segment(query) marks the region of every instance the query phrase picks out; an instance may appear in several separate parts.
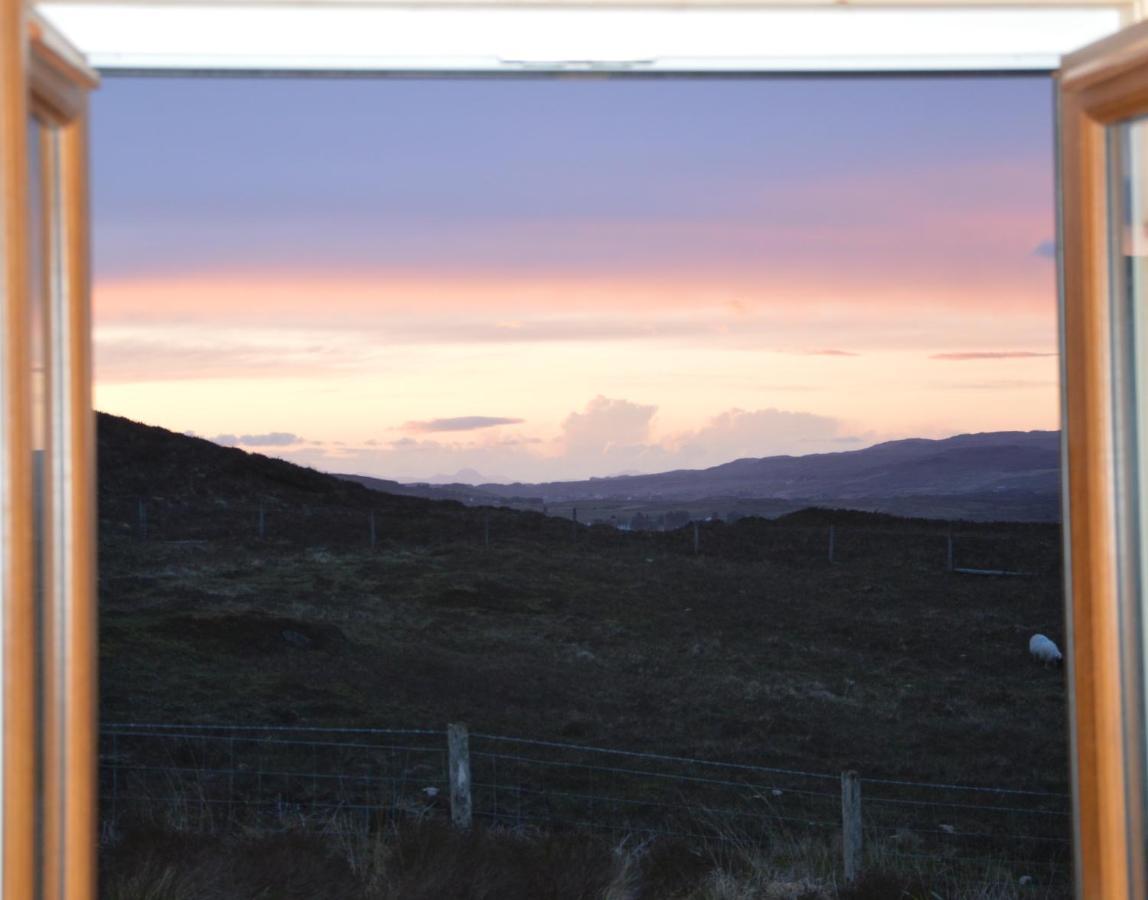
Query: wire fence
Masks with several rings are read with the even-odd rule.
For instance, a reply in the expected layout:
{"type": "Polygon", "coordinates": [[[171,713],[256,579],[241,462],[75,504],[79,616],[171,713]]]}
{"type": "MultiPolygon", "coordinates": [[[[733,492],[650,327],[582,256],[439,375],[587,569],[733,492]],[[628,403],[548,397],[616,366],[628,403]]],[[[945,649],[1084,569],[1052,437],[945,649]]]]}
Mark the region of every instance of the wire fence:
{"type": "Polygon", "coordinates": [[[694,844],[766,847],[799,839],[841,843],[844,817],[858,815],[865,859],[916,871],[925,868],[964,880],[1033,878],[1044,884],[1068,884],[1071,879],[1071,797],[1052,791],[860,777],[862,807],[845,813],[843,774],[715,761],[472,732],[460,743],[447,740],[451,729],[332,729],[299,727],[105,724],[101,730],[100,776],[102,815],[106,824],[163,806],[185,828],[214,830],[230,823],[332,827],[369,831],[401,819],[452,816],[512,829],[571,830],[677,839],[694,844]]]}
{"type": "Polygon", "coordinates": [[[317,729],[282,727],[205,727],[190,725],[104,725],[100,737],[100,796],[103,818],[111,823],[161,805],[177,816],[180,827],[211,831],[231,821],[278,823],[291,819],[302,825],[338,818],[352,830],[369,830],[377,825],[380,816],[418,815],[434,806],[437,796],[446,796],[446,747],[440,731],[389,729],[317,729]]]}
{"type": "Polygon", "coordinates": [[[274,499],[243,504],[186,496],[163,497],[105,494],[99,499],[103,533],[145,542],[191,543],[227,540],[351,550],[384,550],[392,546],[459,544],[490,549],[545,544],[551,547],[567,545],[589,551],[704,557],[743,562],[767,561],[803,565],[857,564],[872,560],[937,571],[1004,576],[1060,576],[1062,568],[1060,528],[1050,523],[977,523],[888,518],[884,525],[865,514],[823,510],[811,511],[819,521],[746,517],[729,523],[718,519],[694,520],[670,530],[627,531],[608,524],[595,524],[501,507],[467,507],[457,503],[427,503],[389,494],[376,505],[347,505],[297,504],[274,499]]]}

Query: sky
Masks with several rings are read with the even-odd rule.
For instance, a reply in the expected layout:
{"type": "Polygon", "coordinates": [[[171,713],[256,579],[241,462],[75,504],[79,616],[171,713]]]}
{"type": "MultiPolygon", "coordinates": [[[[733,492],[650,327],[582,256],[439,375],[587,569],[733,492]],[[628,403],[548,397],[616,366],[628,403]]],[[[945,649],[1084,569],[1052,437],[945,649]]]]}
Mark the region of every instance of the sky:
{"type": "Polygon", "coordinates": [[[328,470],[402,479],[547,480],[707,466],[742,457],[848,450],[895,438],[1058,427],[1051,80],[1045,77],[973,78],[420,79],[110,78],[95,95],[92,138],[95,278],[96,401],[99,409],[328,470]]]}

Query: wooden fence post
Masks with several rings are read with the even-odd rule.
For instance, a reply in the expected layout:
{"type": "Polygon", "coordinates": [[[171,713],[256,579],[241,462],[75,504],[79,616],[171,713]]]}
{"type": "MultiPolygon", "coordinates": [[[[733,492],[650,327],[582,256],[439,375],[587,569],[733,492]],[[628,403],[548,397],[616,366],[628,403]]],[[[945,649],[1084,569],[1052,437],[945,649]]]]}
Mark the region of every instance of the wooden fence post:
{"type": "Polygon", "coordinates": [[[375,548],[377,539],[376,530],[375,513],[372,509],[369,513],[369,523],[370,545],[372,549],[375,548]]]}
{"type": "Polygon", "coordinates": [[[452,822],[456,828],[465,830],[470,828],[472,820],[472,804],[468,730],[466,724],[452,723],[447,726],[450,801],[452,822]]]}
{"type": "Polygon", "coordinates": [[[855,771],[842,772],[841,780],[842,790],[842,846],[844,875],[846,884],[853,883],[860,873],[862,861],[862,820],[860,779],[855,771]]]}
{"type": "Polygon", "coordinates": [[[833,564],[835,560],[835,526],[831,524],[829,527],[828,544],[828,561],[833,564]]]}
{"type": "Polygon", "coordinates": [[[700,553],[700,536],[699,523],[695,520],[693,523],[693,546],[694,554],[697,555],[700,553]]]}
{"type": "Polygon", "coordinates": [[[951,572],[954,570],[954,540],[952,532],[950,530],[947,540],[947,570],[951,572]]]}
{"type": "Polygon", "coordinates": [[[139,533],[142,540],[146,540],[148,536],[147,509],[143,498],[138,498],[138,511],[139,533]]]}
{"type": "Polygon", "coordinates": [[[259,509],[258,526],[258,533],[261,540],[265,538],[266,529],[265,512],[263,505],[261,505],[259,509]]]}
{"type": "Polygon", "coordinates": [[[484,515],[483,524],[484,544],[485,548],[490,546],[490,517],[488,512],[484,515]]]}

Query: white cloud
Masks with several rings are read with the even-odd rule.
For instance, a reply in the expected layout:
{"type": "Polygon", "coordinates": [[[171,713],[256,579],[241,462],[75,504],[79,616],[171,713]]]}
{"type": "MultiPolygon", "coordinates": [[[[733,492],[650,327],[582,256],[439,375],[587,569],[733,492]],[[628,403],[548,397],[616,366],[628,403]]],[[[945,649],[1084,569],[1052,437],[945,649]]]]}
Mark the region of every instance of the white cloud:
{"type": "Polygon", "coordinates": [[[211,439],[216,443],[226,446],[256,447],[256,448],[289,446],[297,444],[305,443],[304,439],[292,433],[278,432],[239,435],[229,434],[220,434],[211,439]]]}
{"type": "Polygon", "coordinates": [[[701,429],[678,438],[674,455],[685,464],[712,465],[738,458],[817,452],[838,449],[846,435],[840,420],[812,413],[769,408],[755,411],[731,409],[714,416],[701,429]]]}
{"type": "Polygon", "coordinates": [[[703,468],[739,458],[835,451],[868,444],[875,436],[850,434],[839,419],[812,413],[771,408],[758,410],[729,409],[713,416],[698,430],[654,437],[658,406],[599,395],[563,419],[555,436],[548,439],[510,432],[498,436],[460,435],[457,439],[430,437],[419,439],[407,436],[381,444],[366,444],[356,447],[300,448],[284,454],[293,460],[331,471],[351,472],[401,480],[422,480],[464,469],[479,470],[492,480],[501,482],[566,480],[631,472],[655,472],[681,468],[703,468]]]}
{"type": "Polygon", "coordinates": [[[657,406],[639,404],[623,399],[612,399],[599,395],[588,403],[583,411],[570,413],[562,423],[562,442],[568,455],[609,453],[610,449],[644,444],[648,441],[652,420],[657,410],[657,406]]]}

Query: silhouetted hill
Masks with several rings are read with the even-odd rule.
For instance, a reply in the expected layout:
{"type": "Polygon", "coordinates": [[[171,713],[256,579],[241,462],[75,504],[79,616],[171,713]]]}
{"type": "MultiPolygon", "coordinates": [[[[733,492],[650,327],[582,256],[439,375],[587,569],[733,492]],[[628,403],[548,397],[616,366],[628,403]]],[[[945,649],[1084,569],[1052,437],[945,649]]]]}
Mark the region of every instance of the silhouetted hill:
{"type": "Polygon", "coordinates": [[[408,484],[386,479],[354,474],[339,474],[335,477],[358,483],[372,490],[406,496],[412,496],[440,500],[452,500],[470,505],[494,504],[500,501],[500,496],[464,483],[424,483],[408,484]]]}
{"type": "Polygon", "coordinates": [[[553,513],[565,516],[573,503],[587,510],[581,521],[593,521],[589,511],[598,505],[605,512],[659,511],[676,506],[690,506],[698,519],[713,515],[774,517],[809,507],[827,507],[933,519],[981,521],[1057,521],[1059,517],[1059,440],[1057,432],[1006,432],[959,436],[943,440],[916,439],[890,442],[859,451],[739,460],[705,470],[680,470],[660,474],[538,484],[412,485],[366,476],[324,474],[312,469],[100,412],[98,416],[101,497],[105,504],[133,504],[137,499],[159,495],[167,502],[197,502],[211,497],[218,507],[309,504],[429,512],[422,501],[448,501],[432,515],[441,516],[458,504],[473,506],[506,505],[538,510],[545,502],[553,513]]]}
{"type": "Polygon", "coordinates": [[[305,541],[319,535],[336,542],[366,539],[369,525],[378,541],[397,539],[413,543],[479,535],[485,523],[495,523],[502,534],[520,533],[541,537],[570,534],[564,523],[529,512],[507,509],[482,512],[474,509],[477,491],[463,497],[447,487],[413,488],[382,480],[331,475],[310,468],[104,413],[97,413],[100,518],[103,531],[138,532],[160,539],[205,539],[225,536],[246,537],[256,532],[278,539],[305,541]]]}
{"type": "Polygon", "coordinates": [[[1058,789],[1064,778],[1063,684],[1027,662],[1026,641],[1036,630],[1057,638],[1062,613],[1058,529],[1047,524],[958,525],[827,510],[637,533],[510,509],[479,508],[382,492],[288,463],[103,414],[99,424],[101,701],[106,720],[422,727],[463,720],[480,730],[554,740],[571,739],[661,753],[945,780],[972,779],[1058,789]],[[949,535],[960,567],[1031,572],[1024,578],[990,579],[948,571],[949,535]],[[916,652],[959,633],[961,654],[916,652]],[[829,525],[834,525],[833,562],[828,561],[829,525]]]}
{"type": "MultiPolygon", "coordinates": [[[[103,723],[138,723],[104,746],[120,777],[102,768],[102,788],[124,821],[216,822],[233,812],[282,831],[285,821],[338,837],[356,803],[389,830],[397,814],[437,815],[422,790],[443,758],[445,723],[467,722],[474,745],[476,817],[511,808],[520,820],[564,831],[615,822],[614,804],[630,796],[624,826],[669,828],[709,845],[716,833],[742,838],[742,819],[795,823],[797,838],[759,838],[788,856],[792,844],[822,833],[807,799],[824,790],[831,823],[837,772],[855,770],[866,777],[1067,791],[1064,675],[1032,663],[1026,641],[1037,632],[1064,639],[1059,530],[1054,524],[945,523],[831,509],[685,523],[628,531],[531,512],[401,496],[266,457],[110,416],[99,416],[99,535],[100,703],[103,723]],[[653,779],[644,760],[550,765],[547,754],[573,742],[641,753],[824,773],[827,779],[769,788],[734,769],[683,768],[680,780],[653,779]],[[356,749],[306,728],[377,729],[348,737],[356,749]],[[414,729],[436,755],[414,755],[406,737],[387,729],[414,729]],[[220,723],[241,726],[223,741],[204,742],[220,723]],[[493,733],[528,739],[528,743],[485,743],[493,733]],[[963,574],[968,570],[1021,573],[1010,578],[963,574]]],[[[959,802],[893,807],[871,832],[913,836],[910,852],[940,859],[957,833],[975,836],[960,852],[998,870],[1002,854],[1027,848],[1002,836],[1033,834],[1032,815],[1016,826],[1009,805],[985,793],[992,816],[959,802]]],[[[1047,861],[1067,867],[1068,822],[1055,803],[1037,837],[1050,840],[1047,861]]],[[[1007,876],[1038,870],[1028,855],[1007,876]]]]}
{"type": "Polygon", "coordinates": [[[657,474],[535,484],[482,484],[476,489],[505,497],[540,498],[551,504],[611,499],[686,504],[703,502],[717,509],[736,507],[731,501],[761,500],[784,501],[772,514],[806,506],[830,506],[934,518],[1053,521],[1059,519],[1060,463],[1059,431],[971,433],[940,440],[910,439],[887,442],[860,450],[807,455],[741,459],[702,470],[678,470],[657,474]]]}
{"type": "Polygon", "coordinates": [[[234,503],[254,499],[326,500],[332,502],[352,502],[371,499],[362,487],[286,461],[247,452],[238,448],[221,446],[205,439],[181,434],[106,413],[97,413],[99,484],[101,496],[131,495],[145,498],[157,493],[168,498],[199,498],[214,496],[234,503]]]}

